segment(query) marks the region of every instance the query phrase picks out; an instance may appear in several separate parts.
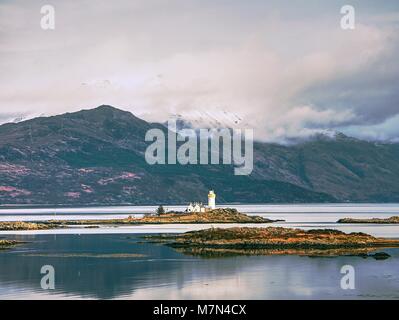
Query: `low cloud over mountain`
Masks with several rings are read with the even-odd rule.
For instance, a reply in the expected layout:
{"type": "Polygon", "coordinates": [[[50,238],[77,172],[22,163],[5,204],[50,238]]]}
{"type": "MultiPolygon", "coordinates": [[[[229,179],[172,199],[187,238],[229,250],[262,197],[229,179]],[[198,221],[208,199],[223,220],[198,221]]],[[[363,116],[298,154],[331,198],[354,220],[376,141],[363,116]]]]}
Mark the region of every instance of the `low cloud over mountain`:
{"type": "Polygon", "coordinates": [[[258,142],[254,146],[254,170],[250,176],[235,176],[233,165],[148,165],[143,154],[148,146],[144,138],[147,131],[152,128],[167,129],[160,124],[147,122],[127,112],[108,106],[102,106],[95,109],[49,117],[42,117],[17,123],[3,124],[0,128],[0,204],[119,204],[123,203],[144,204],[183,204],[189,201],[205,201],[204,197],[211,188],[217,191],[218,202],[275,203],[297,203],[349,201],[360,202],[399,202],[399,145],[371,143],[348,137],[342,134],[331,137],[321,135],[311,141],[288,146],[258,142]]]}
{"type": "Polygon", "coordinates": [[[51,115],[106,103],[120,106],[149,121],[164,122],[169,115],[195,111],[214,113],[224,110],[241,118],[248,127],[254,128],[257,139],[268,142],[285,142],[289,140],[308,137],[327,130],[340,131],[363,139],[394,140],[399,137],[399,99],[397,87],[399,80],[399,5],[397,1],[352,1],[356,14],[356,30],[342,30],[340,26],[342,2],[286,1],[215,2],[211,1],[165,1],[153,0],[141,2],[122,0],[116,6],[108,1],[52,1],[56,11],[56,30],[45,32],[40,27],[40,9],[38,3],[0,1],[0,79],[2,86],[0,93],[0,118],[11,110],[26,115],[51,115]]]}

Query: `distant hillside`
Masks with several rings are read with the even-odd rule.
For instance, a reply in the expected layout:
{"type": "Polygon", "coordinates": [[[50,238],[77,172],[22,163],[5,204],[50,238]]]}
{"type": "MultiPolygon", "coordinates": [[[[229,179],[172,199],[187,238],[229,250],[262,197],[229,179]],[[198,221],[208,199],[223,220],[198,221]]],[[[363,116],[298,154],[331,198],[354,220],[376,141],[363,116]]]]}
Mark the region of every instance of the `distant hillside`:
{"type": "Polygon", "coordinates": [[[289,147],[285,146],[265,144],[258,144],[256,148],[256,162],[253,176],[258,179],[275,180],[288,182],[307,189],[328,194],[340,201],[363,202],[399,202],[399,144],[367,142],[351,138],[339,134],[334,139],[322,136],[312,141],[289,147]]]}
{"type": "Polygon", "coordinates": [[[333,139],[321,137],[311,142],[290,146],[260,143],[255,144],[255,170],[250,176],[233,176],[233,167],[224,165],[216,166],[196,165],[192,166],[170,165],[149,166],[143,158],[147,145],[143,139],[147,130],[154,127],[166,130],[161,124],[151,124],[136,117],[130,113],[107,106],[58,116],[37,118],[18,123],[0,125],[0,204],[120,204],[124,203],[141,204],[178,204],[190,201],[204,201],[208,190],[215,189],[218,194],[218,202],[281,203],[333,202],[340,201],[385,202],[399,201],[399,146],[394,144],[378,144],[361,141],[342,136],[333,139]]]}

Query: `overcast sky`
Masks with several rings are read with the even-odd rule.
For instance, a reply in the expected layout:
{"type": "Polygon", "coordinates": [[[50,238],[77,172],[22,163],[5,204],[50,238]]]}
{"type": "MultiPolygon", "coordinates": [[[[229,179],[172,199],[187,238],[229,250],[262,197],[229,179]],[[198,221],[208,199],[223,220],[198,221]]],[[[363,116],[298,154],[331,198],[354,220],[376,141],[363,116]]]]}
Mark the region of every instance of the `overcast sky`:
{"type": "Polygon", "coordinates": [[[337,130],[360,138],[399,140],[399,0],[326,1],[312,0],[267,1],[221,0],[116,0],[76,0],[70,1],[0,0],[0,123],[21,116],[50,115],[92,108],[102,104],[110,104],[149,120],[164,121],[171,114],[182,114],[188,117],[195,111],[219,114],[221,110],[239,115],[243,126],[255,128],[255,137],[268,141],[284,141],[288,138],[304,137],[327,130],[337,130]],[[341,7],[346,4],[352,4],[356,11],[356,30],[344,30],[340,28],[341,7]],[[41,7],[48,3],[55,7],[55,30],[41,30],[41,7]]]}

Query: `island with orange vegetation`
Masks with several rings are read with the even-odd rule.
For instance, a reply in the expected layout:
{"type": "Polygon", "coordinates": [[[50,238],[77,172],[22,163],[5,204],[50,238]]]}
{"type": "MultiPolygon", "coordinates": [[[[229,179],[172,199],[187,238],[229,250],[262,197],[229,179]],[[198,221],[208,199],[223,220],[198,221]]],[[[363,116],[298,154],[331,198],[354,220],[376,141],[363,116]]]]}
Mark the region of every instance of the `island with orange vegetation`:
{"type": "Polygon", "coordinates": [[[220,224],[224,223],[257,224],[278,222],[283,220],[272,220],[257,216],[249,216],[239,212],[235,209],[216,209],[204,212],[171,212],[160,214],[148,215],[138,218],[130,216],[122,219],[117,219],[63,220],[52,220],[37,222],[0,222],[0,231],[12,231],[35,230],[44,230],[70,227],[71,226],[82,226],[86,228],[95,228],[101,225],[133,225],[156,224],[220,224]]]}
{"type": "Polygon", "coordinates": [[[140,223],[151,224],[163,224],[167,223],[190,224],[201,224],[212,223],[216,224],[221,223],[271,223],[276,222],[282,220],[272,220],[268,219],[258,216],[251,216],[241,213],[234,209],[224,208],[226,209],[216,209],[204,212],[193,212],[187,213],[171,212],[159,215],[146,216],[139,219],[134,220],[140,223]]]}
{"type": "Polygon", "coordinates": [[[0,222],[0,231],[13,231],[34,230],[46,230],[51,229],[60,228],[59,224],[50,223],[46,222],[41,223],[16,221],[17,222],[0,222]]]}
{"type": "Polygon", "coordinates": [[[215,224],[230,223],[239,223],[243,224],[252,223],[260,224],[265,223],[272,223],[282,220],[272,220],[257,216],[250,216],[239,212],[235,209],[215,209],[204,212],[169,212],[155,215],[145,215],[139,218],[134,217],[130,217],[122,219],[100,220],[53,220],[45,222],[54,225],[94,225],[132,225],[155,224],[207,224],[211,223],[215,224]]]}
{"type": "Polygon", "coordinates": [[[362,233],[345,233],[340,231],[327,229],[321,230],[312,230],[306,231],[299,229],[295,229],[278,227],[258,228],[237,227],[228,229],[214,228],[175,235],[169,235],[147,236],[146,238],[156,242],[160,242],[172,247],[186,254],[205,256],[209,257],[227,255],[285,255],[290,254],[312,256],[329,256],[352,255],[367,257],[372,256],[378,259],[386,258],[390,256],[384,253],[369,255],[378,249],[392,247],[399,247],[399,240],[395,240],[378,238],[362,233]]]}

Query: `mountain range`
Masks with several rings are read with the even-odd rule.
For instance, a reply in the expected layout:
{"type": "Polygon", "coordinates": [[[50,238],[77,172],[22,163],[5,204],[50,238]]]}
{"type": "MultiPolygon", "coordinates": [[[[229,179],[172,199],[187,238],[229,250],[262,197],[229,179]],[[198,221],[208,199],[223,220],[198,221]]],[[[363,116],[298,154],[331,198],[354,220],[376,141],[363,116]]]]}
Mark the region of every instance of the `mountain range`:
{"type": "Polygon", "coordinates": [[[310,140],[292,145],[283,145],[258,142],[254,143],[254,170],[250,176],[235,176],[232,165],[148,165],[143,156],[149,143],[144,140],[146,132],[152,128],[167,130],[163,124],[146,122],[130,113],[110,106],[101,106],[95,109],[49,117],[41,117],[16,123],[8,123],[0,126],[0,204],[58,204],[62,205],[125,204],[185,204],[190,201],[205,201],[208,190],[216,190],[218,203],[317,203],[340,202],[399,202],[399,144],[364,141],[338,134],[333,137],[321,135],[310,140]]]}

